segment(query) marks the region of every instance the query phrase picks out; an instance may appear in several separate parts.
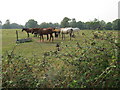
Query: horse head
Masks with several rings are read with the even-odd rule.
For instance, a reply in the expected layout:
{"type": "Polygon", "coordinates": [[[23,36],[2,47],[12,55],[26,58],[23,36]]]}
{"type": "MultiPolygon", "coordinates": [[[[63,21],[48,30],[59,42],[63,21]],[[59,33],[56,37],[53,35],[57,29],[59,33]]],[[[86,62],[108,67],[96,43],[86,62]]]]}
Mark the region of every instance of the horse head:
{"type": "Polygon", "coordinates": [[[29,28],[24,28],[23,27],[22,32],[27,30],[29,28]]]}
{"type": "Polygon", "coordinates": [[[24,29],[24,27],[22,30],[23,33],[24,29]]]}
{"type": "Polygon", "coordinates": [[[33,33],[31,34],[35,33],[36,29],[34,29],[36,28],[32,29],[31,33],[33,33]]]}
{"type": "Polygon", "coordinates": [[[73,31],[72,27],[70,30],[70,33],[74,32],[73,31]]]}
{"type": "Polygon", "coordinates": [[[55,30],[55,28],[51,28],[54,30],[55,30]]]}

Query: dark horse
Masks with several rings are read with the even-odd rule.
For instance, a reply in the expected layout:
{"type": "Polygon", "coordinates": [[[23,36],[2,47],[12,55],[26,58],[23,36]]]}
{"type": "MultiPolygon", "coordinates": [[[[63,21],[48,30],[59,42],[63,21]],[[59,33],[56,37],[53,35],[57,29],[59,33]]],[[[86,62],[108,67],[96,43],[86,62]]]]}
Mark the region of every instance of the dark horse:
{"type": "Polygon", "coordinates": [[[24,28],[23,27],[22,32],[25,31],[26,31],[26,32],[29,38],[29,33],[32,33],[33,29],[31,28],[24,28]]]}
{"type": "Polygon", "coordinates": [[[34,28],[32,32],[33,33],[31,34],[36,33],[40,35],[40,42],[42,37],[43,42],[44,40],[43,35],[47,35],[47,40],[49,40],[50,41],[52,37],[52,41],[53,41],[53,37],[52,33],[53,35],[53,30],[55,29],[52,28],[34,28]],[[48,35],[50,34],[50,40],[48,36],[48,35]]]}
{"type": "Polygon", "coordinates": [[[60,38],[60,29],[57,29],[53,28],[53,33],[55,33],[55,38],[58,38],[58,35],[60,38]]]}

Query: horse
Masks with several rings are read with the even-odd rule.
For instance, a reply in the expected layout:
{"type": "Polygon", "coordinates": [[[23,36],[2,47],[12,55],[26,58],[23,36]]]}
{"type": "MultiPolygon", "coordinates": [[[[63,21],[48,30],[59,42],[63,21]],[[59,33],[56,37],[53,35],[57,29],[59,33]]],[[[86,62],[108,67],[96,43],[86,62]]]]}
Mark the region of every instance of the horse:
{"type": "Polygon", "coordinates": [[[29,33],[32,33],[33,29],[31,28],[24,28],[23,27],[22,32],[25,31],[26,31],[26,32],[29,38],[29,33]]]}
{"type": "Polygon", "coordinates": [[[73,35],[75,36],[74,32],[77,32],[78,35],[80,30],[79,28],[72,28],[73,30],[73,35]]]}
{"type": "Polygon", "coordinates": [[[60,38],[60,29],[57,29],[53,28],[53,33],[55,33],[55,38],[58,38],[58,35],[60,38]]]}
{"type": "Polygon", "coordinates": [[[53,30],[55,29],[51,28],[34,28],[32,32],[33,33],[31,34],[36,33],[40,35],[40,42],[42,37],[43,42],[44,40],[43,35],[47,35],[47,41],[49,39],[49,42],[51,39],[51,37],[53,42],[53,37],[52,33],[53,35],[53,30]],[[50,40],[48,36],[48,35],[49,33],[50,35],[50,40]]]}
{"type": "Polygon", "coordinates": [[[73,29],[70,27],[68,28],[61,28],[61,30],[60,30],[62,35],[62,39],[65,39],[65,34],[69,34],[70,36],[70,41],[73,33],[73,29]]]}

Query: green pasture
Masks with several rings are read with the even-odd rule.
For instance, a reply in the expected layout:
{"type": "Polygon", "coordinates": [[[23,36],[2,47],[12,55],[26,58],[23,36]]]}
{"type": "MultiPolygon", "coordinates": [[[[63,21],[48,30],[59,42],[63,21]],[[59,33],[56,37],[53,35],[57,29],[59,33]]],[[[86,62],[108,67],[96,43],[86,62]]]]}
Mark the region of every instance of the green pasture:
{"type": "MultiPolygon", "coordinates": [[[[35,35],[30,34],[30,36],[33,40],[32,42],[28,42],[19,44],[18,45],[15,50],[14,52],[17,53],[24,55],[22,56],[30,57],[34,55],[40,56],[41,57],[43,53],[47,51],[54,50],[56,49],[56,43],[61,43],[61,45],[66,44],[71,44],[71,45],[77,41],[82,42],[82,38],[83,38],[85,37],[81,37],[82,36],[80,35],[79,35],[80,37],[77,37],[76,39],[73,38],[70,42],[68,35],[66,35],[66,39],[64,40],[61,39],[61,37],[57,39],[56,38],[53,42],[43,41],[45,42],[40,42],[39,38],[32,37],[35,35]]],[[[6,51],[10,51],[16,44],[16,30],[12,30],[8,29],[10,30],[2,30],[2,49],[3,55],[6,51]]],[[[19,35],[19,39],[22,39],[27,37],[27,36],[26,32],[22,32],[21,30],[18,30],[19,35]]],[[[46,36],[44,36],[44,37],[46,41],[46,36]]],[[[81,34],[81,32],[78,33],[81,34]]]]}
{"type": "MultiPolygon", "coordinates": [[[[76,45],[76,42],[80,43],[81,46],[86,46],[85,42],[84,44],[85,40],[88,40],[93,37],[93,34],[91,34],[95,31],[91,30],[82,30],[78,32],[75,33],[75,36],[77,37],[73,38],[71,39],[73,40],[70,40],[68,35],[67,34],[65,40],[61,40],[63,39],[61,37],[57,38],[56,39],[55,37],[53,42],[50,42],[46,41],[46,36],[44,36],[45,40],[44,42],[40,42],[39,38],[38,37],[34,37],[34,35],[32,34],[30,34],[30,38],[31,37],[33,41],[31,42],[21,43],[16,46],[16,30],[17,30],[19,35],[19,39],[22,39],[27,37],[27,36],[26,32],[22,32],[21,29],[3,29],[2,32],[2,54],[4,54],[7,52],[5,51],[11,52],[11,50],[15,47],[14,53],[17,54],[27,57],[33,57],[34,55],[38,57],[42,57],[43,56],[43,52],[44,53],[47,51],[55,51],[56,49],[56,44],[59,43],[60,45],[60,47],[67,45],[71,45],[72,46],[76,45]],[[82,35],[83,32],[86,35],[82,35]]],[[[116,37],[118,33],[117,31],[116,31],[103,31],[106,32],[113,32],[116,37]]],[[[98,43],[104,42],[101,40],[102,41],[98,40],[98,43]]],[[[108,46],[107,44],[106,46],[108,46]]]]}

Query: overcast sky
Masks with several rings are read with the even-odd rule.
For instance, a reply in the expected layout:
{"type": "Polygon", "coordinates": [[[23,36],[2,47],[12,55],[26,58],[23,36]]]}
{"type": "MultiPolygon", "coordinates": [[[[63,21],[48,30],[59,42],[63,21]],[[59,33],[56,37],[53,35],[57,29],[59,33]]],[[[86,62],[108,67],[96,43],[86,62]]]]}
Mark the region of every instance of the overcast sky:
{"type": "Polygon", "coordinates": [[[65,17],[67,17],[71,19],[74,18],[78,21],[82,21],[84,22],[92,20],[94,20],[94,18],[96,18],[100,20],[104,20],[107,22],[112,21],[118,18],[118,1],[120,1],[120,0],[0,0],[0,20],[2,21],[3,25],[7,19],[9,19],[11,23],[16,23],[24,25],[29,19],[33,19],[39,22],[37,23],[39,24],[43,22],[49,22],[56,23],[56,22],[60,23],[63,19],[65,17]]]}

